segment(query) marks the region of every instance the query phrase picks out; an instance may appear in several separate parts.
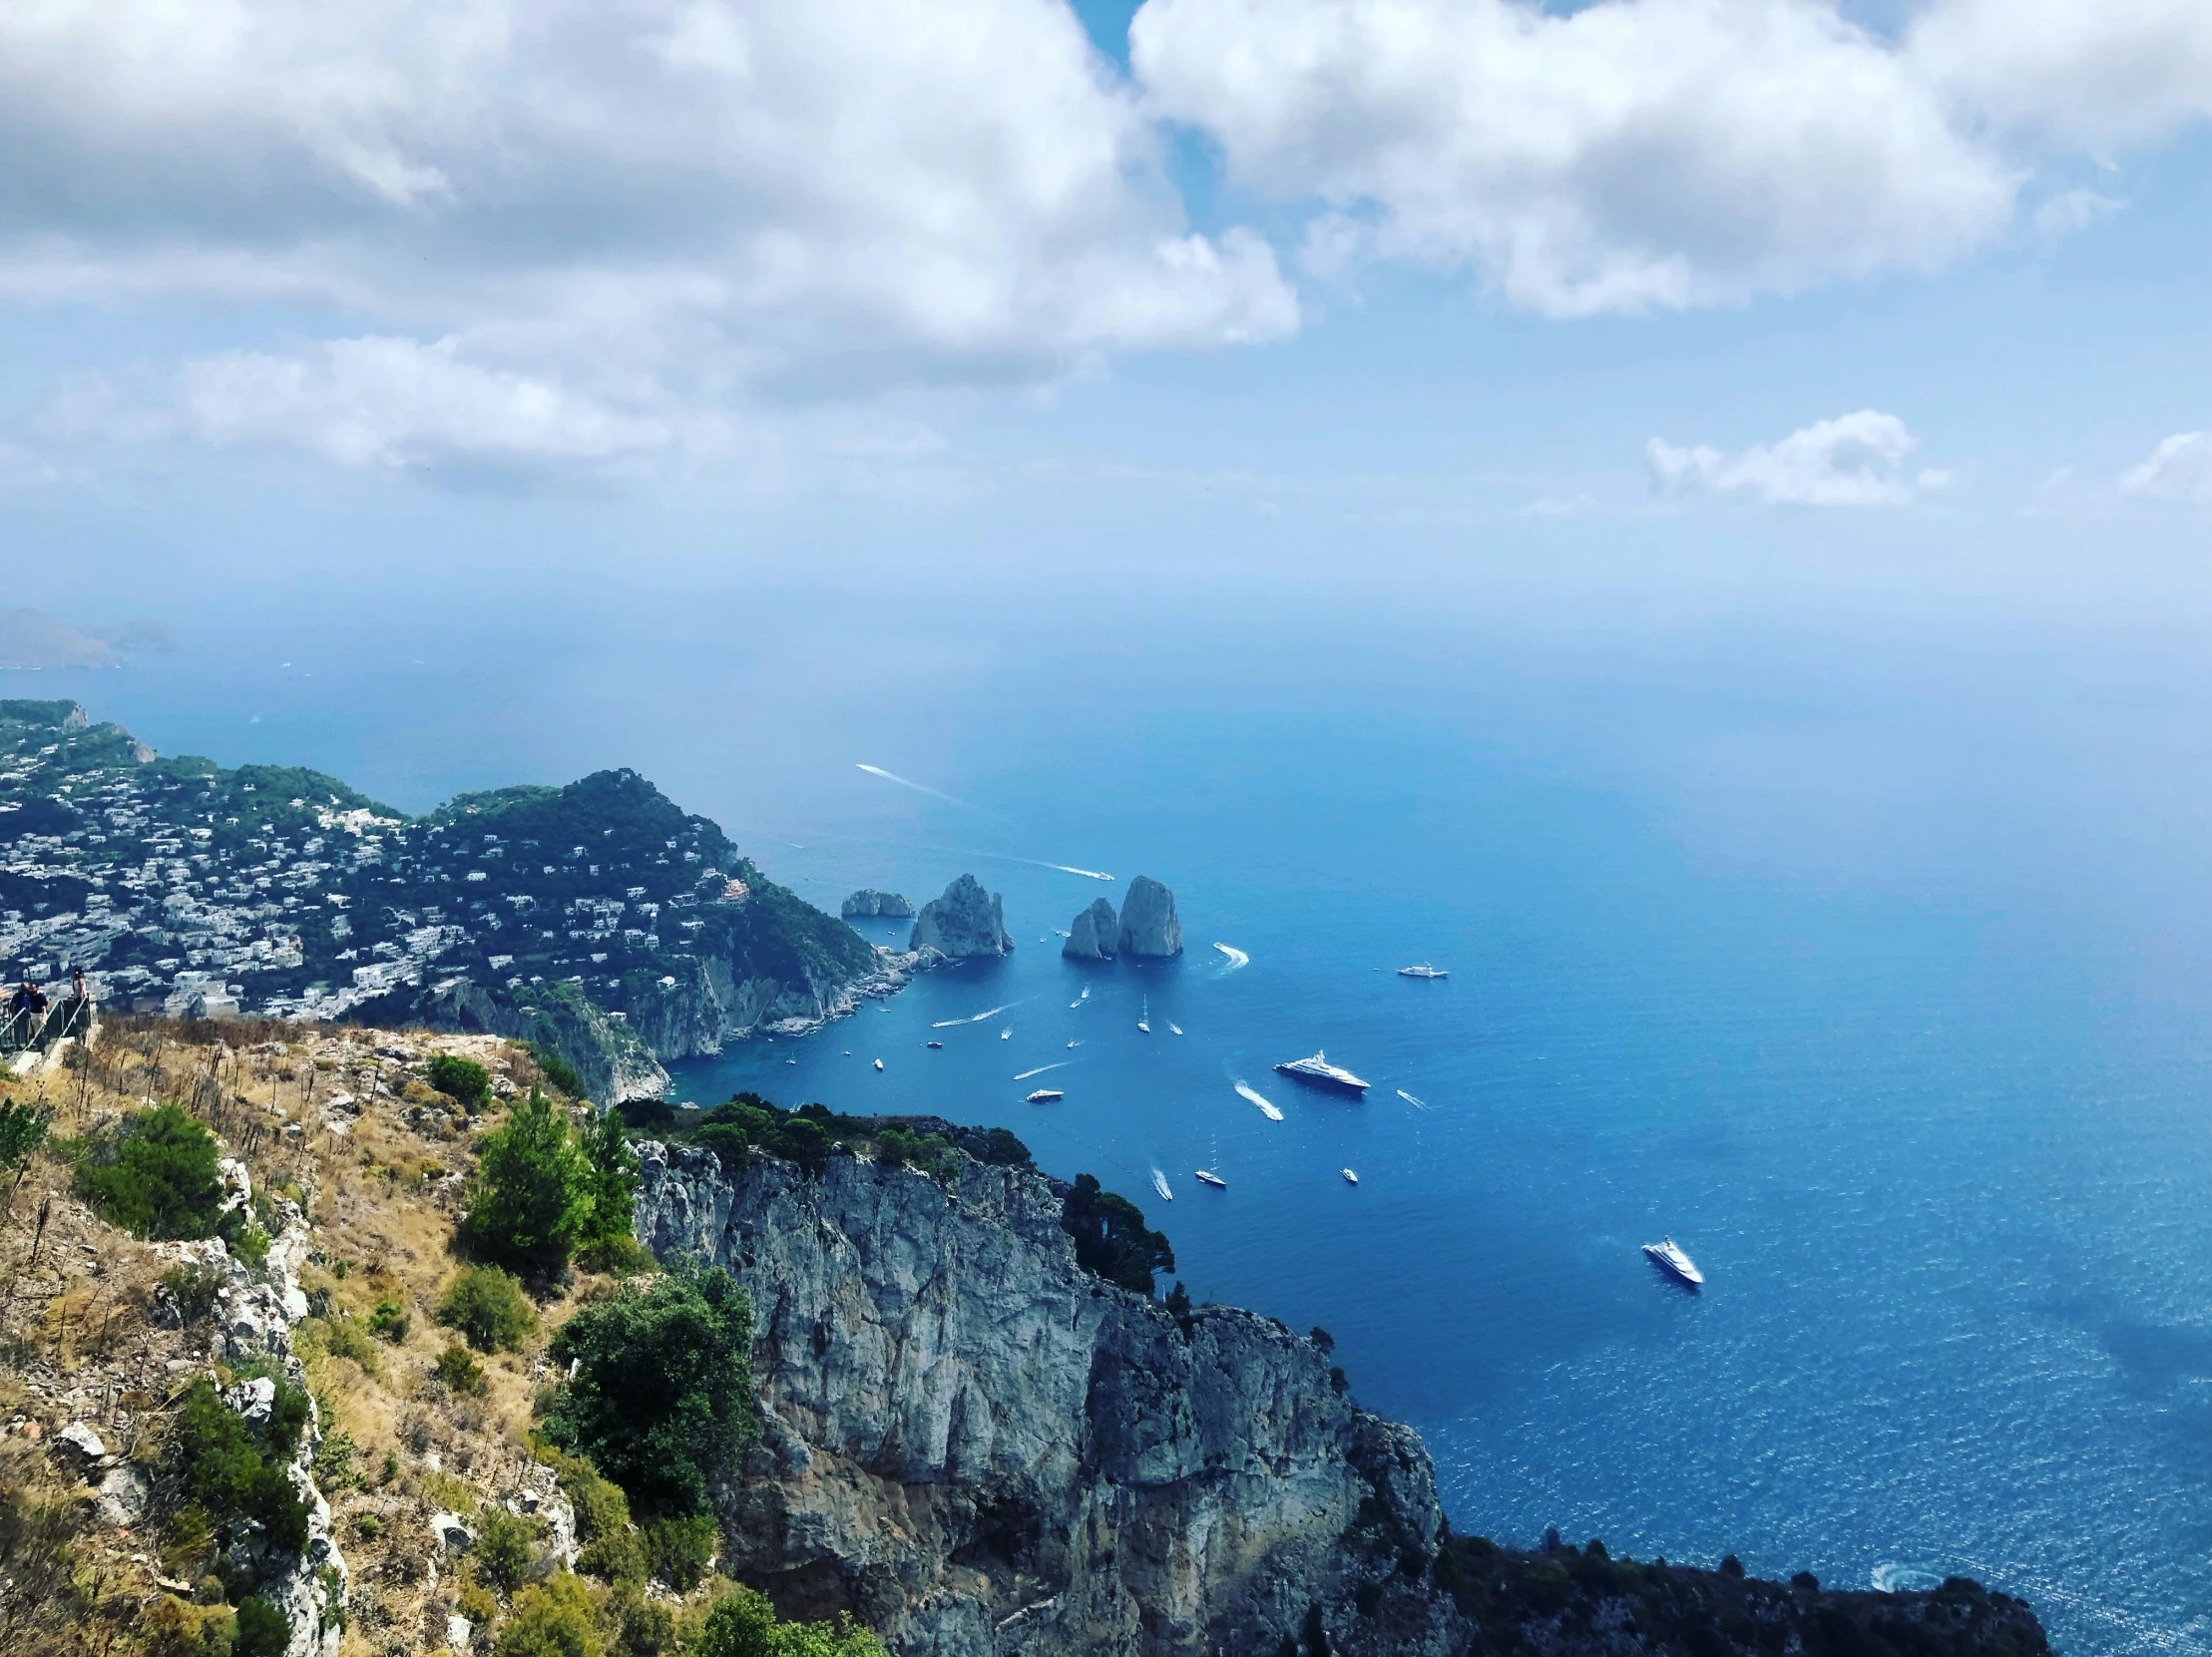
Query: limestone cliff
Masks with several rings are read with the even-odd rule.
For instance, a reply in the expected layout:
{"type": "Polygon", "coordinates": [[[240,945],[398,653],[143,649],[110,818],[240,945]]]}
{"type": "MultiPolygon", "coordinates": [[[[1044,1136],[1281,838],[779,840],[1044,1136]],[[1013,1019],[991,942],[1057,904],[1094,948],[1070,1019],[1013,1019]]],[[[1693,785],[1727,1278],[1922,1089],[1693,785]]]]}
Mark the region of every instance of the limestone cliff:
{"type": "Polygon", "coordinates": [[[1147,876],[1139,875],[1132,881],[1120,912],[1118,944],[1121,954],[1141,958],[1171,958],[1182,953],[1182,934],[1171,890],[1147,876]]]}
{"type": "Polygon", "coordinates": [[[1118,943],[1119,924],[1112,904],[1104,898],[1097,900],[1074,919],[1062,953],[1065,958],[1094,960],[1110,959],[1115,955],[1118,943]]]}
{"type": "Polygon", "coordinates": [[[1002,898],[997,894],[987,893],[974,876],[964,874],[951,883],[940,897],[925,903],[918,915],[908,949],[917,956],[929,951],[953,960],[1006,955],[1015,945],[1004,923],[1002,898]]]}
{"type": "Polygon", "coordinates": [[[873,889],[863,889],[853,893],[842,902],[840,913],[844,919],[876,917],[891,918],[909,918],[915,915],[914,905],[901,894],[884,892],[873,889]]]}
{"type": "Polygon", "coordinates": [[[1269,1319],[1231,1308],[1201,1307],[1179,1321],[1151,1299],[1106,1285],[1078,1267],[1055,1185],[1033,1171],[959,1159],[948,1182],[839,1155],[816,1177],[756,1153],[732,1180],[708,1152],[647,1144],[639,1233],[658,1252],[684,1250],[730,1267],[754,1299],[763,1440],[729,1493],[734,1569],[805,1615],[848,1606],[883,1632],[894,1649],[957,1657],[1025,1651],[1109,1654],[1274,1650],[1318,1609],[1337,1652],[1460,1653],[1469,1627],[1449,1597],[1407,1580],[1403,1560],[1436,1552],[1444,1521],[1419,1436],[1358,1409],[1332,1387],[1326,1354],[1269,1319]]]}

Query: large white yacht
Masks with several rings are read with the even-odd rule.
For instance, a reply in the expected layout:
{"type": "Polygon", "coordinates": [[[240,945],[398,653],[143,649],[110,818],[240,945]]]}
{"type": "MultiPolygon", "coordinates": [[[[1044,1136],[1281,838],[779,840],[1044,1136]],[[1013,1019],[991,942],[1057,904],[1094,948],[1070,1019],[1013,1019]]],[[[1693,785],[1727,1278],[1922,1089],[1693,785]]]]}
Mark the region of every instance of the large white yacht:
{"type": "Polygon", "coordinates": [[[1658,1265],[1690,1286],[1701,1286],[1704,1281],[1702,1274],[1688,1254],[1668,1235],[1658,1243],[1642,1245],[1643,1252],[1658,1265]]]}
{"type": "Polygon", "coordinates": [[[1279,1062],[1273,1066],[1278,1071],[1315,1084],[1363,1094],[1370,1084],[1346,1069],[1328,1062],[1323,1051],[1317,1050],[1316,1054],[1308,1058],[1279,1062]]]}
{"type": "Polygon", "coordinates": [[[1421,964],[1401,968],[1397,970],[1399,976],[1425,980],[1441,980],[1449,977],[1448,970],[1440,969],[1428,964],[1421,964]]]}

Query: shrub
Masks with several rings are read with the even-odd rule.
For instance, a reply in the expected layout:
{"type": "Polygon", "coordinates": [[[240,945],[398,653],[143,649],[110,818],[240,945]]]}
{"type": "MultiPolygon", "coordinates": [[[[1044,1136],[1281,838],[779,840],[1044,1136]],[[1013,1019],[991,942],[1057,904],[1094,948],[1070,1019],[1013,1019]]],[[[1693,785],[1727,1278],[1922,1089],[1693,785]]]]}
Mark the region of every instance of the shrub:
{"type": "Polygon", "coordinates": [[[77,1142],[82,1154],[76,1172],[76,1189],[103,1219],[144,1238],[200,1240],[217,1234],[224,1192],[220,1173],[217,1141],[208,1129],[176,1105],[165,1105],[130,1116],[114,1134],[102,1140],[77,1142]]]}
{"type": "Polygon", "coordinates": [[[644,1546],[652,1574],[679,1593],[688,1593],[703,1577],[716,1552],[719,1537],[715,1521],[706,1514],[657,1518],[643,1527],[644,1546]]]}
{"type": "Polygon", "coordinates": [[[842,1614],[835,1623],[780,1622],[765,1596],[751,1589],[741,1589],[712,1608],[688,1657],[884,1657],[884,1648],[875,1635],[842,1614]]]}
{"type": "Polygon", "coordinates": [[[587,1233],[593,1214],[593,1170],[571,1135],[566,1118],[534,1087],[502,1126],[485,1139],[463,1229],[468,1243],[483,1258],[521,1271],[558,1272],[587,1233]]]}
{"type": "Polygon", "coordinates": [[[18,1101],[0,1101],[0,1169],[16,1172],[19,1185],[34,1155],[46,1138],[52,1117],[52,1109],[18,1101]]]}
{"type": "Polygon", "coordinates": [[[518,1594],[496,1645],[496,1657],[603,1657],[605,1647],[598,1636],[596,1607],[585,1585],[571,1573],[561,1573],[518,1594]]]}
{"type": "Polygon", "coordinates": [[[743,1292],[725,1271],[680,1265],[668,1275],[644,1285],[630,1284],[609,1298],[583,1308],[555,1335],[551,1356],[576,1372],[558,1391],[545,1432],[552,1443],[586,1455],[626,1491],[633,1510],[645,1518],[705,1512],[709,1473],[728,1463],[758,1434],[750,1385],[751,1308],[743,1292]]]}
{"type": "Polygon", "coordinates": [[[432,1088],[453,1098],[473,1114],[482,1109],[491,1095],[491,1078],[485,1066],[475,1061],[447,1054],[433,1056],[426,1067],[426,1079],[432,1088]]]}
{"type": "Polygon", "coordinates": [[[1142,1212],[1121,1196],[1103,1190],[1095,1175],[1079,1174],[1064,1201],[1062,1227],[1074,1238],[1078,1263],[1106,1280],[1149,1296],[1153,1291],[1153,1271],[1175,1271],[1174,1257],[1165,1235],[1146,1229],[1142,1212]]]}
{"type": "Polygon", "coordinates": [[[359,1515],[355,1522],[357,1532],[364,1541],[374,1542],[380,1534],[382,1526],[380,1516],[373,1512],[366,1512],[359,1515]]]}
{"type": "Polygon", "coordinates": [[[367,1329],[372,1335],[395,1344],[405,1341],[411,1327],[411,1313],[403,1301],[395,1294],[379,1298],[367,1318],[367,1329]]]}
{"type": "Polygon", "coordinates": [[[487,1508],[481,1521],[473,1551],[475,1575],[487,1585],[504,1594],[511,1594],[527,1580],[536,1561],[538,1530],[530,1521],[499,1508],[487,1508]]]}
{"type": "Polygon", "coordinates": [[[193,1262],[187,1262],[171,1268],[160,1279],[159,1290],[168,1300],[185,1326],[197,1325],[212,1316],[217,1308],[224,1281],[222,1275],[212,1267],[193,1262]]]}
{"type": "Polygon", "coordinates": [[[349,1359],[365,1371],[374,1375],[378,1368],[378,1357],[369,1334],[358,1321],[345,1314],[336,1314],[320,1322],[319,1334],[324,1350],[331,1355],[349,1359]]]}
{"type": "Polygon", "coordinates": [[[950,1142],[941,1134],[920,1136],[901,1126],[893,1125],[883,1130],[877,1137],[877,1152],[880,1159],[939,1179],[948,1178],[956,1162],[950,1142]]]}
{"type": "Polygon", "coordinates": [[[170,1450],[189,1499],[205,1513],[207,1524],[225,1525],[244,1518],[258,1521],[272,1545],[294,1552],[307,1540],[307,1512],[280,1463],[284,1450],[271,1454],[288,1431],[293,1445],[304,1416],[304,1396],[278,1384],[277,1406],[267,1426],[256,1435],[222,1401],[213,1382],[203,1376],[192,1385],[171,1426],[170,1450]],[[286,1396],[299,1402],[296,1410],[289,1406],[286,1396]]]}
{"type": "Polygon", "coordinates": [[[438,1321],[461,1332],[471,1346],[482,1352],[519,1351],[537,1326],[537,1316],[514,1277],[492,1265],[467,1268],[448,1290],[438,1309],[438,1321]]]}
{"type": "Polygon", "coordinates": [[[237,1606],[235,1628],[231,1648],[231,1657],[283,1657],[289,1646],[291,1629],[284,1613],[275,1606],[256,1596],[247,1596],[237,1606]]]}
{"type": "Polygon", "coordinates": [[[439,1380],[456,1394],[483,1394],[487,1386],[482,1367],[470,1354],[466,1348],[458,1344],[449,1344],[436,1362],[434,1372],[439,1380]]]}
{"type": "Polygon", "coordinates": [[[265,1262],[272,1240],[266,1231],[247,1219],[230,1228],[227,1241],[230,1253],[246,1266],[257,1268],[265,1262]]]}
{"type": "Polygon", "coordinates": [[[529,1048],[546,1082],[570,1098],[581,1098],[585,1092],[585,1086],[578,1071],[549,1046],[538,1042],[529,1048]]]}

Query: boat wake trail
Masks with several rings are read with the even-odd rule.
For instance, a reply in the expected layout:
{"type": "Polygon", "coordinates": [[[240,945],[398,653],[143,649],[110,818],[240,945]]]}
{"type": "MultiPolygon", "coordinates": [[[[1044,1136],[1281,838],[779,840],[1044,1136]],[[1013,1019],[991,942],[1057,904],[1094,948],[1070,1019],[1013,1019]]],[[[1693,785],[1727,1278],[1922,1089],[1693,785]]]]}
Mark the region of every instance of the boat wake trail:
{"type": "Polygon", "coordinates": [[[1242,1080],[1236,1080],[1234,1084],[1235,1091],[1242,1097],[1256,1106],[1270,1121],[1282,1121],[1285,1117],[1280,1109],[1242,1080]]]}
{"type": "Polygon", "coordinates": [[[1013,1004],[1008,1004],[983,1012],[971,1017],[936,1022],[931,1025],[932,1029],[947,1029],[985,1022],[1008,1010],[1013,1004]]]}
{"type": "Polygon", "coordinates": [[[985,808],[960,798],[900,776],[881,767],[862,762],[856,762],[857,768],[866,773],[929,796],[972,810],[995,816],[985,808]]]}
{"type": "Polygon", "coordinates": [[[1223,943],[1215,942],[1212,947],[1226,958],[1226,965],[1222,971],[1233,971],[1248,966],[1249,958],[1247,953],[1223,943]]]}
{"type": "Polygon", "coordinates": [[[1396,1090],[1399,1097],[1417,1109],[1425,1110],[1429,1108],[1424,1101],[1402,1088],[1396,1090]]]}
{"type": "Polygon", "coordinates": [[[1111,873],[1090,870],[1069,866],[1046,863],[1041,863],[1039,866],[1104,882],[1112,882],[1116,879],[1111,873]]]}
{"type": "Polygon", "coordinates": [[[1024,1080],[1057,1068],[1063,1067],[1072,1062],[1063,1060],[1040,1066],[1015,1074],[1012,1079],[1016,1081],[1024,1080]]]}

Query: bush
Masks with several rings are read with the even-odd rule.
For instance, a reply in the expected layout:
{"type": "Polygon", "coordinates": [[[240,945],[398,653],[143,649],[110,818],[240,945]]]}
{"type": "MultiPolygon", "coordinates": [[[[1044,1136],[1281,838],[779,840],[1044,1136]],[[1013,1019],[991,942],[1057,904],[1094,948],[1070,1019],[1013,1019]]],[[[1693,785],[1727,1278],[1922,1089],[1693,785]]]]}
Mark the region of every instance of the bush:
{"type": "Polygon", "coordinates": [[[77,1190],[103,1219],[144,1238],[200,1240],[217,1234],[224,1192],[220,1174],[218,1144],[208,1129],[176,1105],[165,1105],[130,1116],[111,1137],[75,1145],[81,1154],[75,1181],[77,1190]]]}
{"type": "Polygon", "coordinates": [[[578,1071],[549,1046],[541,1043],[531,1044],[530,1051],[546,1082],[571,1098],[584,1097],[585,1087],[578,1071]]]}
{"type": "Polygon", "coordinates": [[[405,1341],[411,1327],[411,1313],[402,1300],[394,1294],[379,1298],[367,1318],[367,1330],[374,1336],[395,1344],[405,1341]]]}
{"type": "Polygon", "coordinates": [[[320,1322],[319,1335],[324,1349],[328,1354],[349,1359],[365,1371],[374,1375],[378,1368],[378,1357],[369,1334],[358,1321],[344,1314],[336,1314],[320,1322]]]}
{"type": "Polygon", "coordinates": [[[491,1095],[491,1078],[485,1066],[475,1061],[447,1054],[433,1056],[426,1066],[426,1079],[432,1088],[453,1098],[473,1114],[481,1110],[491,1095]]]}
{"type": "Polygon", "coordinates": [[[537,1316],[514,1277],[492,1265],[467,1268],[445,1294],[438,1311],[438,1322],[459,1330],[471,1345],[481,1352],[519,1351],[537,1327],[537,1316]]]}
{"type": "Polygon", "coordinates": [[[439,1380],[456,1394],[481,1394],[488,1390],[482,1367],[462,1345],[448,1344],[434,1367],[434,1372],[439,1380]]]}
{"type": "Polygon", "coordinates": [[[380,1516],[373,1512],[364,1512],[358,1516],[355,1522],[356,1531],[363,1540],[369,1542],[374,1542],[381,1533],[382,1523],[380,1516]]]}
{"type": "Polygon", "coordinates": [[[702,1579],[717,1550],[719,1535],[714,1519],[704,1514],[659,1518],[643,1527],[644,1547],[652,1574],[679,1593],[688,1593],[702,1579]]]}
{"type": "Polygon", "coordinates": [[[197,1325],[213,1315],[219,1303],[224,1280],[222,1274],[211,1267],[191,1261],[171,1268],[160,1279],[159,1290],[169,1301],[186,1327],[197,1325]]]}
{"type": "Polygon", "coordinates": [[[172,1424],[169,1447],[184,1488],[212,1525],[226,1525],[247,1519],[259,1522],[269,1542],[285,1552],[296,1551],[307,1539],[307,1512],[280,1463],[305,1418],[305,1396],[278,1383],[277,1405],[267,1426],[256,1435],[222,1401],[213,1382],[203,1376],[192,1385],[172,1424]]]}
{"type": "Polygon", "coordinates": [[[566,1119],[535,1087],[501,1127],[486,1137],[462,1230],[468,1243],[484,1259],[523,1271],[558,1273],[588,1232],[593,1216],[594,1171],[571,1135],[566,1119]]]}
{"type": "Polygon", "coordinates": [[[572,1574],[562,1573],[517,1595],[509,1618],[496,1644],[496,1657],[601,1657],[605,1649],[597,1630],[597,1609],[586,1586],[572,1574]]]}
{"type": "Polygon", "coordinates": [[[646,1518],[706,1512],[708,1475],[731,1461],[757,1434],[749,1371],[752,1313],[745,1295],[727,1272],[680,1265],[671,1274],[582,1308],[556,1335],[550,1352],[557,1363],[575,1366],[575,1374],[558,1389],[545,1434],[557,1446],[582,1453],[626,1491],[633,1511],[646,1518]]]}
{"type": "Polygon", "coordinates": [[[884,1657],[884,1647],[875,1635],[841,1615],[835,1623],[780,1622],[765,1596],[751,1589],[741,1589],[713,1607],[688,1657],[884,1657]]]}
{"type": "Polygon", "coordinates": [[[237,1605],[231,1657],[283,1657],[290,1643],[290,1625],[283,1611],[257,1596],[248,1596],[237,1605]]]}
{"type": "Polygon", "coordinates": [[[1104,1191],[1095,1175],[1079,1174],[1064,1201],[1062,1227],[1074,1238],[1078,1263],[1106,1280],[1148,1296],[1153,1292],[1153,1271],[1175,1271],[1174,1257],[1165,1235],[1145,1228],[1143,1212],[1117,1194],[1104,1191]]]}
{"type": "Polygon", "coordinates": [[[0,1101],[0,1170],[16,1172],[18,1185],[34,1154],[47,1137],[52,1115],[51,1108],[14,1101],[0,1101]]]}
{"type": "Polygon", "coordinates": [[[530,1576],[537,1557],[538,1529],[530,1521],[498,1508],[487,1508],[481,1521],[473,1550],[474,1569],[478,1579],[503,1594],[513,1594],[530,1576]]]}

